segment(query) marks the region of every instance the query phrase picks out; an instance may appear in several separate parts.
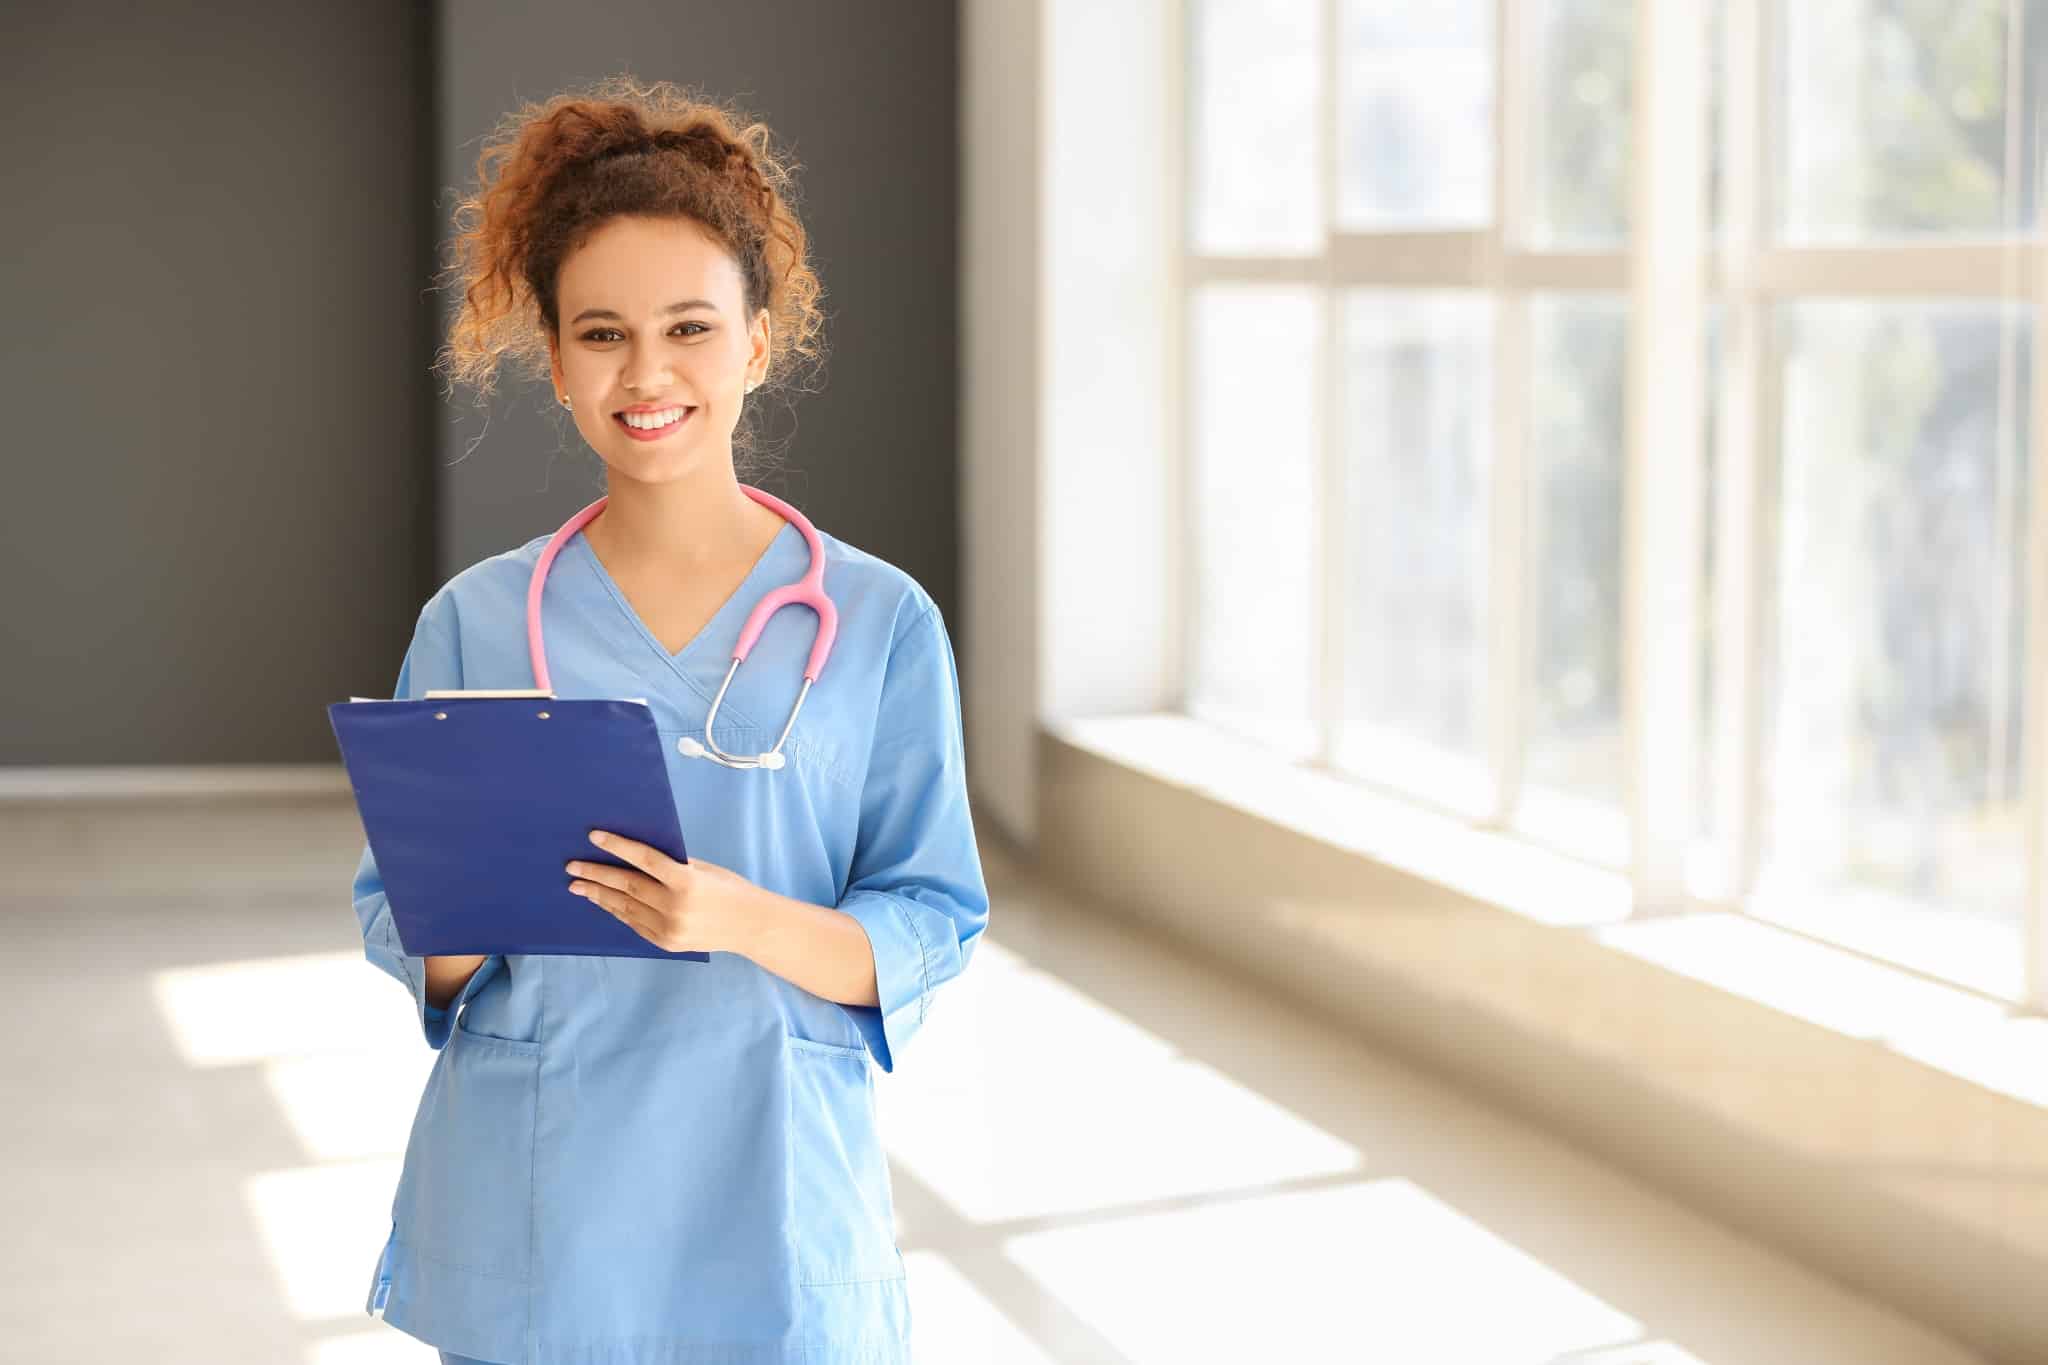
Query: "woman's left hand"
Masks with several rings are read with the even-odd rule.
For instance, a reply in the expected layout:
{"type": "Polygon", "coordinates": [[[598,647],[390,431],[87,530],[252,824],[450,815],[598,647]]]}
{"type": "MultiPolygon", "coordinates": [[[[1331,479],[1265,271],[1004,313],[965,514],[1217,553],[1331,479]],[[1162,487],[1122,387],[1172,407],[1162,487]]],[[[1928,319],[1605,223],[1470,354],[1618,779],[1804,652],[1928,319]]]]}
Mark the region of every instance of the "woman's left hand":
{"type": "Polygon", "coordinates": [[[652,846],[607,831],[592,831],[592,842],[632,866],[623,868],[603,863],[572,861],[565,866],[572,879],[569,888],[624,921],[642,937],[663,951],[733,951],[746,895],[755,885],[733,871],[696,857],[681,863],[652,846]]]}

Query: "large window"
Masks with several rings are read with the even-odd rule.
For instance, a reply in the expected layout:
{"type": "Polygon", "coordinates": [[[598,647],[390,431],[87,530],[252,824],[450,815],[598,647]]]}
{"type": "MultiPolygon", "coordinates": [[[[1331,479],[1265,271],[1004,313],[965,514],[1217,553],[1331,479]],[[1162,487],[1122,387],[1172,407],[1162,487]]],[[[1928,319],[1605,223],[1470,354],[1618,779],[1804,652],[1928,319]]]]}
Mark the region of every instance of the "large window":
{"type": "Polygon", "coordinates": [[[1630,411],[1659,397],[1631,290],[1657,244],[1637,236],[1634,117],[1642,52],[1634,0],[1187,0],[1184,416],[1194,583],[1186,665],[1188,711],[1310,761],[1614,867],[1641,866],[1643,769],[1631,766],[1630,725],[1674,724],[1651,627],[1630,614],[1631,520],[1698,489],[1695,768],[1688,774],[1690,891],[2015,999],[2048,1005],[2048,938],[2041,927],[2047,652],[2026,626],[2048,618],[2048,557],[2034,541],[2033,438],[2043,390],[2033,338],[2048,292],[2039,198],[2048,84],[2048,0],[1713,0],[1700,58],[1704,143],[1700,430],[1667,452],[1630,411]],[[1667,476],[1685,458],[1702,477],[1667,476]]]}

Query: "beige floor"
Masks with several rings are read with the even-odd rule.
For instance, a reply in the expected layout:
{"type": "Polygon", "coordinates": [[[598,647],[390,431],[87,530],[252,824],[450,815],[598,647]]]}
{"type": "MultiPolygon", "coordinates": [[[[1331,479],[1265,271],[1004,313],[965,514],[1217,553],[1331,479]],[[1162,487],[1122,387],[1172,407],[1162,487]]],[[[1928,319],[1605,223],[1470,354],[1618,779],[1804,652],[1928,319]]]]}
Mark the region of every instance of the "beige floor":
{"type": "MultiPolygon", "coordinates": [[[[1956,1365],[1976,1358],[1463,1095],[1331,1031],[1273,997],[1049,894],[991,842],[992,929],[967,975],[944,989],[930,1021],[879,1088],[922,1363],[1374,1361],[1375,1365],[1956,1365]]],[[[385,1230],[399,1152],[431,1055],[413,1031],[402,989],[362,961],[346,894],[361,836],[345,801],[0,808],[0,851],[9,869],[0,916],[0,1021],[12,1043],[0,1136],[6,1215],[0,1265],[0,1360],[168,1365],[432,1365],[432,1350],[361,1313],[363,1290],[385,1230]]]]}

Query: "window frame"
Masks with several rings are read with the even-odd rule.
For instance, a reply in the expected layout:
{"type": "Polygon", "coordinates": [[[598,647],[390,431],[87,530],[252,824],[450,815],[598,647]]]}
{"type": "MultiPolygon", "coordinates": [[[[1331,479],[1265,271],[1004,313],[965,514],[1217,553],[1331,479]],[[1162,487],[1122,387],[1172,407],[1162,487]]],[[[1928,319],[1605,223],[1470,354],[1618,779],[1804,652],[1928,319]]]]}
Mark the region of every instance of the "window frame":
{"type": "MultiPolygon", "coordinates": [[[[1319,764],[1332,767],[1343,742],[1345,465],[1341,414],[1343,293],[1353,289],[1470,290],[1492,300],[1495,394],[1524,393],[1530,361],[1529,303],[1537,293],[1594,291],[1623,296],[1630,308],[1624,430],[1623,789],[1637,915],[1709,907],[1754,914],[1747,901],[1761,870],[1763,672],[1768,540],[1756,509],[1777,460],[1779,386],[1772,317],[1783,300],[1837,296],[2017,301],[2030,306],[2034,327],[2030,427],[2037,451],[2048,434],[2048,211],[2035,214],[2035,230],[2001,239],[1802,246],[1773,241],[1767,106],[1776,87],[1775,0],[1721,0],[1718,128],[1705,127],[1709,47],[1681,36],[1707,24],[1695,0],[1636,0],[1630,173],[1629,240],[1611,249],[1554,249],[1528,242],[1526,180],[1533,113],[1527,4],[1496,0],[1493,221],[1481,230],[1354,232],[1331,227],[1339,204],[1338,69],[1343,0],[1316,0],[1320,14],[1319,162],[1327,243],[1315,256],[1210,256],[1192,251],[1191,73],[1197,0],[1174,0],[1168,23],[1173,247],[1168,432],[1174,445],[1179,601],[1173,604],[1182,712],[1209,720],[1191,693],[1199,618],[1187,588],[1200,548],[1189,444],[1187,299],[1211,283],[1292,284],[1321,290],[1322,343],[1317,364],[1315,551],[1320,565],[1319,764]],[[1671,369],[1653,369],[1658,356],[1703,353],[1707,300],[1720,303],[1719,364],[1711,392],[1695,364],[1696,403],[1714,406],[1712,714],[1700,739],[1710,748],[1717,860],[1694,851],[1689,831],[1699,825],[1696,749],[1670,727],[1694,733],[1703,515],[1704,421],[1688,439],[1659,436],[1657,479],[1644,479],[1648,440],[1635,429],[1656,373],[1659,408],[1667,411],[1671,369]],[[1720,143],[1719,232],[1709,237],[1704,220],[1709,146],[1720,143]]],[[[1495,401],[1490,489],[1487,654],[1486,679],[1485,728],[1496,793],[1480,827],[1515,834],[1528,688],[1521,581],[1529,475],[1523,403],[1495,401]]],[[[2032,456],[2025,592],[2025,810],[2024,1009],[2048,1011],[2048,462],[2032,456]]],[[[1923,965],[1865,944],[1842,944],[1933,976],[1923,965]]]]}

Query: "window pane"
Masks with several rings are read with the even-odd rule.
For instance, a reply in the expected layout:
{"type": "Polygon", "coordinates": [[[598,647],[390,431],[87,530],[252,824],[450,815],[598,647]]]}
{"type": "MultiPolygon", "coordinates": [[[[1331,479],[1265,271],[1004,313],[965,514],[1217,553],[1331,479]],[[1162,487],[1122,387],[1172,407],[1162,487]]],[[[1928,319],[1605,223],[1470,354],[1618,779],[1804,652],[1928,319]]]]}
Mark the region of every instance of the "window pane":
{"type": "Polygon", "coordinates": [[[1351,293],[1345,300],[1344,437],[1347,453],[1350,611],[1346,647],[1346,744],[1339,765],[1377,781],[1424,793],[1481,815],[1490,801],[1484,719],[1489,474],[1493,433],[1492,308],[1485,296],[1448,293],[1351,293]]]}
{"type": "Polygon", "coordinates": [[[1316,576],[1319,412],[1317,351],[1322,337],[1320,295],[1308,287],[1215,285],[1193,291],[1189,313],[1189,413],[1197,518],[1196,645],[1190,709],[1297,757],[1307,757],[1320,739],[1312,716],[1318,696],[1321,588],[1316,576]]]}
{"type": "Polygon", "coordinates": [[[2034,223],[2034,138],[2008,148],[2008,3],[2025,10],[2022,90],[2013,107],[2038,129],[2040,77],[2048,50],[2048,2],[2028,0],[1944,0],[1940,3],[1874,4],[1867,0],[1779,0],[1777,19],[1782,54],[1774,74],[1786,136],[1777,140],[1778,226],[1788,240],[1817,241],[1950,233],[1988,234],[2034,223]]]}
{"type": "Polygon", "coordinates": [[[1852,937],[1887,939],[1924,967],[2016,990],[2026,848],[2021,810],[2024,522],[2031,332],[2025,309],[1989,303],[1826,301],[1788,303],[1780,314],[1784,352],[1781,474],[1776,482],[1775,635],[1770,671],[1764,845],[1769,903],[1817,914],[1817,895],[1787,895],[1795,888],[1831,888],[1852,937]]]}
{"type": "Polygon", "coordinates": [[[1526,6],[1530,53],[1530,155],[1527,214],[1524,236],[1536,246],[1613,246],[1625,236],[1633,29],[1633,0],[1531,0],[1526,6]]]}
{"type": "Polygon", "coordinates": [[[1404,0],[1346,0],[1341,71],[1340,226],[1354,230],[1470,229],[1486,226],[1492,216],[1494,159],[1493,0],[1447,0],[1421,7],[1404,0]]]}
{"type": "Polygon", "coordinates": [[[1188,132],[1191,203],[1190,246],[1198,254],[1307,254],[1321,250],[1324,237],[1320,163],[1323,129],[1317,110],[1321,87],[1321,0],[1197,0],[1190,10],[1190,125],[1188,132]]]}
{"type": "Polygon", "coordinates": [[[1527,462],[1530,496],[1526,590],[1528,709],[1525,716],[1524,793],[1515,822],[1541,839],[1588,857],[1619,864],[1627,853],[1621,810],[1622,780],[1620,671],[1623,431],[1627,304],[1618,295],[1541,295],[1531,300],[1527,462]]]}

